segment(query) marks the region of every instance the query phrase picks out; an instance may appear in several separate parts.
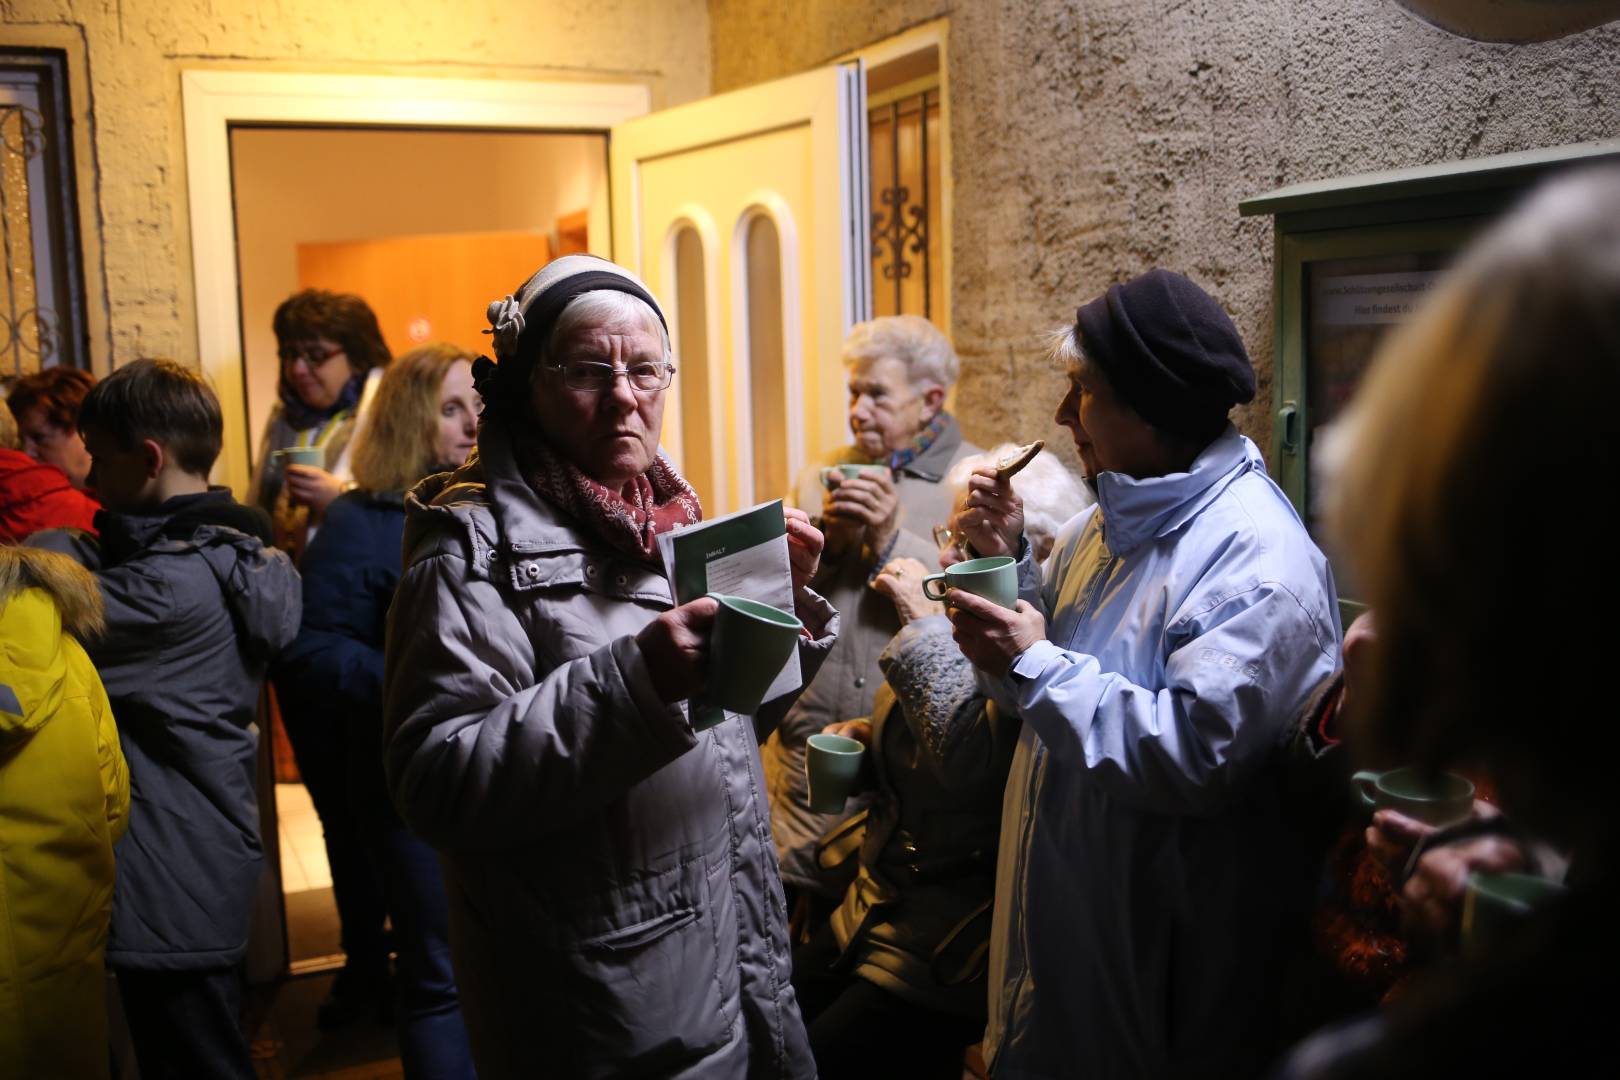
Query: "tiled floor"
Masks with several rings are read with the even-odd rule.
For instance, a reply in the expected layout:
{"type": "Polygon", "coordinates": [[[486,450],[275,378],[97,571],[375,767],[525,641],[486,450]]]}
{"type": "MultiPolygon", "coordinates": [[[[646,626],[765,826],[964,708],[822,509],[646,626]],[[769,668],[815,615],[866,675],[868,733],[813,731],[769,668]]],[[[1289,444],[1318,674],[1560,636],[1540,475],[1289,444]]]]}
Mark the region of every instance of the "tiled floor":
{"type": "Polygon", "coordinates": [[[332,883],[320,822],[306,789],[301,783],[278,783],[276,793],[284,892],[291,893],[330,888],[332,883]]]}
{"type": "MultiPolygon", "coordinates": [[[[256,1074],[263,1080],[312,1077],[321,1080],[395,1080],[402,1077],[394,1028],[373,1022],[361,1022],[336,1032],[320,1033],[315,1026],[315,1009],[330,989],[332,973],[289,978],[275,985],[250,989],[247,1006],[256,1074]]],[[[280,783],[275,787],[289,951],[296,971],[299,962],[339,953],[337,914],[331,893],[331,878],[320,822],[306,789],[301,783],[280,783]]]]}
{"type": "Polygon", "coordinates": [[[288,979],[276,985],[250,991],[248,1007],[255,1071],[260,1080],[281,1080],[285,1078],[319,1078],[323,1080],[394,1080],[403,1076],[393,1027],[374,1022],[360,1022],[336,1032],[320,1033],[314,1023],[315,1008],[329,990],[333,975],[288,979]]]}

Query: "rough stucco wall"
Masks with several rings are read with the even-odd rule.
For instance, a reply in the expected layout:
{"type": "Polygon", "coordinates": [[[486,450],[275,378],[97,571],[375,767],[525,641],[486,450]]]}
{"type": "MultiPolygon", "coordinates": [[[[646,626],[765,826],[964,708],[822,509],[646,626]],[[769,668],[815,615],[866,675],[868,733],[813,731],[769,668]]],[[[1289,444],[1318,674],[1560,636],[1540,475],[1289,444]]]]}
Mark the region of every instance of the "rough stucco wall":
{"type": "Polygon", "coordinates": [[[1069,440],[1050,420],[1062,383],[1041,358],[1043,332],[1072,319],[1074,308],[1113,282],[1159,264],[1184,271],[1223,299],[1246,339],[1261,379],[1256,403],[1238,414],[1239,424],[1269,452],[1272,336],[1271,219],[1239,219],[1239,200],[1287,183],[1620,136],[1620,22],[1554,42],[1522,46],[1481,44],[1450,36],[1385,0],[901,0],[874,11],[854,0],[827,0],[783,16],[769,0],[711,0],[715,92],[807,68],[931,18],[948,15],[954,198],[953,336],[964,363],[957,404],[968,434],[978,442],[1044,435],[1069,451],[1069,440]]]}
{"type": "Polygon", "coordinates": [[[709,33],[704,0],[548,0],[523,4],[490,0],[278,0],[257,4],[194,0],[0,0],[0,37],[10,25],[52,25],[73,27],[85,40],[91,92],[100,220],[81,223],[102,233],[111,353],[116,364],[141,355],[161,355],[196,364],[195,302],[191,264],[180,75],[185,68],[215,66],[270,71],[629,81],[650,85],[654,109],[702,97],[709,88],[709,33]]]}

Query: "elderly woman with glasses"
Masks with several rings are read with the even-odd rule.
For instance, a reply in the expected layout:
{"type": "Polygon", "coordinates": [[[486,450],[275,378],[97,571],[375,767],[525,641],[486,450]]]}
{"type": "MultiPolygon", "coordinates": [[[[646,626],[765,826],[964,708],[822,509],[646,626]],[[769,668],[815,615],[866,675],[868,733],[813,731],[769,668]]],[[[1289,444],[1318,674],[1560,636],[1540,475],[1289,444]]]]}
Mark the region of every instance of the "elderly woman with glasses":
{"type": "MultiPolygon", "coordinates": [[[[875,789],[870,807],[822,840],[818,856],[829,869],[854,863],[855,875],[827,924],[795,952],[794,981],[819,1071],[824,1076],[957,1076],[965,1048],[980,1041],[986,1021],[986,964],[1003,793],[1020,727],[1018,715],[997,708],[978,690],[972,666],[957,648],[943,606],[923,595],[924,564],[905,557],[886,563],[873,586],[893,603],[902,627],[878,657],[884,676],[871,716],[831,725],[826,730],[865,742],[875,789]]],[[[1040,453],[1017,478],[1035,558],[1045,560],[1063,523],[1092,502],[1086,488],[1050,453],[1040,453]]],[[[958,462],[940,486],[956,497],[948,520],[934,526],[942,569],[971,556],[958,523],[966,508],[969,476],[1019,449],[1010,444],[958,462]]]]}
{"type": "Polygon", "coordinates": [[[390,356],[373,310],[358,296],[306,288],[281,302],[273,317],[280,367],[277,399],[259,446],[249,500],[270,512],[277,545],[298,557],[329,504],[351,485],[348,448],[390,356]],[[274,452],[296,448],[315,449],[322,463],[284,463],[274,452]]]}
{"type": "MultiPolygon", "coordinates": [[[[385,677],[385,764],[392,796],[408,826],[440,849],[450,903],[451,941],[466,1023],[480,1077],[813,1076],[814,1069],[789,979],[786,915],[772,851],[758,745],[793,697],[698,732],[689,721],[686,700],[703,686],[716,602],[706,598],[675,606],[658,551],[657,534],[702,519],[697,496],[657,448],[668,386],[674,374],[666,322],[657,302],[634,275],[593,256],[568,256],[551,263],[489,312],[498,363],[481,358],[474,371],[484,406],[476,453],[463,469],[426,480],[407,498],[404,574],[389,614],[385,677]]],[[[787,512],[796,612],[806,625],[799,658],[808,679],[832,644],[837,614],[805,585],[816,569],[823,540],[804,514],[787,512]]]]}

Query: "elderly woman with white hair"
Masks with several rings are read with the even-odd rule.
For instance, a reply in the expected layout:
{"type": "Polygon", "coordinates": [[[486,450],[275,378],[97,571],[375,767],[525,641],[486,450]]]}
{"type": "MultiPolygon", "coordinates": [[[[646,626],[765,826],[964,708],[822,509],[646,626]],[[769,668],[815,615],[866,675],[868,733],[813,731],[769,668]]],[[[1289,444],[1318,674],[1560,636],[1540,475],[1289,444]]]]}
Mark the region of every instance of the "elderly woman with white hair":
{"type": "MultiPolygon", "coordinates": [[[[820,861],[836,865],[858,847],[856,875],[827,925],[795,952],[794,980],[821,1076],[957,1076],[965,1048],[980,1041],[986,1020],[986,965],[1003,793],[1019,730],[1019,717],[994,705],[979,691],[972,666],[957,647],[942,605],[923,596],[921,581],[927,570],[919,560],[901,557],[886,564],[873,586],[891,600],[903,627],[879,655],[884,677],[871,718],[846,721],[827,729],[866,742],[876,790],[869,809],[832,832],[820,845],[820,861]]],[[[1050,453],[1041,453],[1018,475],[1016,487],[1024,501],[1026,528],[1037,561],[1046,558],[1062,525],[1092,502],[1088,490],[1050,453]]],[[[958,462],[941,486],[956,499],[952,516],[937,529],[941,568],[968,558],[957,520],[965,508],[969,474],[1018,449],[1011,445],[958,462]]]]}
{"type": "MultiPolygon", "coordinates": [[[[552,262],[490,311],[498,364],[481,357],[473,372],[484,403],[475,453],[464,467],[421,482],[406,500],[405,570],[388,617],[385,688],[386,770],[393,800],[409,827],[440,849],[450,908],[451,946],[472,1053],[481,1077],[811,1077],[815,1071],[790,985],[786,917],[767,831],[758,743],[786,704],[694,731],[685,702],[704,685],[716,601],[705,597],[676,607],[657,548],[657,534],[702,519],[697,496],[657,449],[666,392],[674,373],[667,329],[657,302],[635,276],[602,259],[570,255],[552,262]]],[[[812,675],[836,633],[836,613],[804,584],[814,573],[823,538],[800,511],[789,510],[787,525],[803,670],[812,675]]]]}
{"type": "Polygon", "coordinates": [[[932,561],[935,551],[928,532],[950,512],[950,497],[940,482],[954,464],[979,449],[966,442],[944,402],[959,372],[959,361],[948,338],[924,318],[906,315],[879,318],[854,326],[842,346],[849,387],[848,421],[855,441],[802,475],[797,486],[796,501],[826,534],[826,550],[813,587],[842,613],[840,635],[824,666],[764,749],[774,833],[784,883],[800,926],[816,907],[822,914],[841,892],[843,883],[820,871],[813,856],[816,840],[844,817],[811,811],[803,766],[806,739],[828,723],[870,714],[882,676],[877,657],[899,626],[893,605],[867,587],[879,569],[892,558],[905,556],[932,561]],[[829,466],[884,465],[847,477],[829,466]]]}

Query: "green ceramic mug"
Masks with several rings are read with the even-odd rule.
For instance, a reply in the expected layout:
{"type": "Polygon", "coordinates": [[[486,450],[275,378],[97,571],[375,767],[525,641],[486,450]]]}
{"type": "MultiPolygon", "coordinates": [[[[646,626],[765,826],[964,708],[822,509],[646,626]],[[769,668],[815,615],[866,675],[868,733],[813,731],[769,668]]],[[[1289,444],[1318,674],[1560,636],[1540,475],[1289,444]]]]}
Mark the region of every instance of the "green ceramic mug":
{"type": "Polygon", "coordinates": [[[993,556],[960,562],[947,567],[943,573],[929,575],[923,578],[922,591],[928,599],[945,602],[948,589],[955,588],[984,597],[1007,609],[1015,610],[1018,593],[1017,562],[1009,556],[993,556]],[[931,590],[931,583],[942,583],[937,594],[931,590]]]}
{"type": "Polygon", "coordinates": [[[1435,773],[1416,767],[1405,767],[1383,772],[1364,770],[1355,773],[1350,780],[1364,805],[1370,810],[1391,809],[1431,826],[1442,827],[1468,819],[1472,813],[1475,791],[1474,785],[1465,778],[1449,772],[1435,773]]]}
{"type": "Polygon", "coordinates": [[[817,733],[808,737],[805,762],[810,795],[810,809],[817,813],[836,813],[842,811],[849,796],[854,792],[864,756],[865,746],[857,740],[831,733],[817,733]]]}
{"type": "Polygon", "coordinates": [[[796,616],[771,605],[741,597],[715,593],[708,593],[720,604],[710,638],[708,683],[703,700],[733,712],[750,715],[758,710],[770,686],[792,655],[800,638],[803,624],[796,616]]]}
{"type": "Polygon", "coordinates": [[[864,474],[890,474],[889,466],[882,464],[841,464],[820,469],[820,480],[823,486],[831,488],[831,477],[837,473],[844,480],[854,479],[864,474]]]}
{"type": "Polygon", "coordinates": [[[291,447],[271,451],[271,457],[283,468],[288,465],[298,465],[325,468],[326,452],[323,447],[291,447]]]}
{"type": "Polygon", "coordinates": [[[1563,886],[1548,879],[1521,873],[1493,872],[1475,872],[1469,876],[1463,903],[1461,923],[1461,942],[1466,955],[1481,955],[1512,935],[1516,929],[1528,920],[1538,906],[1566,891],[1563,886]]]}

